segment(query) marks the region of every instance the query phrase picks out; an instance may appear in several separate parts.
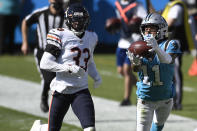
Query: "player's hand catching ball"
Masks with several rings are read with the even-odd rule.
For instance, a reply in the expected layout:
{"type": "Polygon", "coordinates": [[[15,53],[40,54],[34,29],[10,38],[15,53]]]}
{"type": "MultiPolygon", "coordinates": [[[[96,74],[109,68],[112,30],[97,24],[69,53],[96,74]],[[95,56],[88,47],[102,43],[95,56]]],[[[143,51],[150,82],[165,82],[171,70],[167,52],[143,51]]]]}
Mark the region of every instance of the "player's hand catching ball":
{"type": "Polygon", "coordinates": [[[135,56],[134,54],[129,51],[126,52],[126,53],[128,57],[133,65],[141,65],[141,59],[144,57],[141,57],[138,55],[135,56]]]}

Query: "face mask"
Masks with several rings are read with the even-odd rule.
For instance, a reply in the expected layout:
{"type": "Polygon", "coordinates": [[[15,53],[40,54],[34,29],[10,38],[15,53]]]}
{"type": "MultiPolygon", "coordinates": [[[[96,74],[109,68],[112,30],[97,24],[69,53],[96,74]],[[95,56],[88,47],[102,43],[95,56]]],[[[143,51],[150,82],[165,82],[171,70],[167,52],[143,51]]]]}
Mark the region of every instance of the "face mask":
{"type": "Polygon", "coordinates": [[[63,9],[63,3],[61,2],[55,2],[53,3],[50,4],[57,10],[59,10],[63,9]]]}
{"type": "Polygon", "coordinates": [[[144,40],[147,40],[151,38],[152,37],[154,37],[153,34],[148,34],[144,35],[144,40]]]}

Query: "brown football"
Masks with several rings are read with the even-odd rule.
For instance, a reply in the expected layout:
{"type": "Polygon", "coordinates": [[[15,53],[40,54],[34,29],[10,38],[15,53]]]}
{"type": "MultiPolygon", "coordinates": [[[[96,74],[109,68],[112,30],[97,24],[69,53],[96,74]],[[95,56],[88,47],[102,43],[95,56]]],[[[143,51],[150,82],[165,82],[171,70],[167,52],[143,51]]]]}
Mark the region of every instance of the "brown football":
{"type": "Polygon", "coordinates": [[[149,46],[147,46],[147,42],[146,42],[142,40],[134,42],[133,42],[128,49],[128,50],[136,56],[137,55],[147,58],[149,58],[151,54],[149,51],[149,49],[153,48],[149,46]]]}
{"type": "Polygon", "coordinates": [[[105,29],[110,33],[116,33],[121,27],[121,20],[117,18],[109,18],[108,20],[107,18],[105,25],[105,29]]]}

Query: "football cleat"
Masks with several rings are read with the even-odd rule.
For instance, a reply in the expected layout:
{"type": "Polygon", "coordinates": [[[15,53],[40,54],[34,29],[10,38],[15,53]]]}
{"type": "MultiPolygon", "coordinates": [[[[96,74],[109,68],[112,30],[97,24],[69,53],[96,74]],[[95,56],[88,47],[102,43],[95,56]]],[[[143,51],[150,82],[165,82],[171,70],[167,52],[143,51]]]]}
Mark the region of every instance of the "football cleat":
{"type": "Polygon", "coordinates": [[[41,124],[41,120],[35,120],[31,129],[29,130],[32,131],[40,131],[41,124]]]}
{"type": "Polygon", "coordinates": [[[40,105],[41,110],[45,113],[47,113],[49,111],[48,98],[47,96],[47,98],[43,97],[42,97],[40,105]]]}
{"type": "Polygon", "coordinates": [[[130,100],[128,99],[123,99],[123,100],[120,104],[120,106],[130,106],[131,104],[130,100]]]}

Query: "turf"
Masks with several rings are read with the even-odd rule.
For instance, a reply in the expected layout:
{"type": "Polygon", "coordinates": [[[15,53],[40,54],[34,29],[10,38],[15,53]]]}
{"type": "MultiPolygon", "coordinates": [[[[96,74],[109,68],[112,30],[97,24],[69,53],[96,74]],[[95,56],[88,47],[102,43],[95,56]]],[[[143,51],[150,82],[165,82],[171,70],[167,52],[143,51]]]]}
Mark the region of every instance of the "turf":
{"type": "MultiPolygon", "coordinates": [[[[20,112],[3,107],[0,106],[0,131],[29,131],[34,121],[34,120],[38,119],[42,120],[43,123],[47,123],[47,119],[31,115],[21,112],[20,112]]],[[[72,126],[73,125],[63,124],[62,126],[62,130],[67,131],[83,131],[80,128],[72,126]]]]}
{"type": "MultiPolygon", "coordinates": [[[[102,77],[103,82],[100,88],[96,89],[92,88],[93,84],[93,80],[89,79],[90,90],[93,95],[117,101],[121,101],[123,97],[123,78],[120,77],[116,71],[115,60],[115,54],[96,54],[94,57],[99,71],[102,77]]],[[[40,82],[40,78],[34,59],[33,55],[23,56],[13,56],[5,55],[0,57],[0,74],[13,77],[31,81],[39,83],[40,82]]],[[[197,77],[192,77],[188,76],[188,70],[194,58],[190,55],[184,55],[183,60],[183,64],[182,68],[184,77],[184,86],[192,87],[193,91],[191,92],[184,91],[183,106],[183,110],[179,111],[174,111],[171,113],[192,118],[197,120],[197,112],[196,114],[197,106],[197,87],[196,85],[197,77]]],[[[2,112],[0,115],[1,119],[0,120],[0,130],[11,131],[15,129],[19,129],[19,131],[27,130],[32,125],[33,121],[39,117],[29,115],[24,113],[18,112],[0,107],[0,112],[2,112]],[[25,124],[20,123],[20,121],[25,121],[25,124]],[[8,128],[9,125],[9,130],[8,128]]],[[[136,104],[136,97],[135,93],[136,89],[135,86],[132,93],[132,97],[131,99],[133,104],[136,104]]],[[[75,130],[79,130],[78,128],[71,126],[71,129],[75,130]]],[[[66,124],[65,128],[69,128],[70,126],[66,124]]]]}

